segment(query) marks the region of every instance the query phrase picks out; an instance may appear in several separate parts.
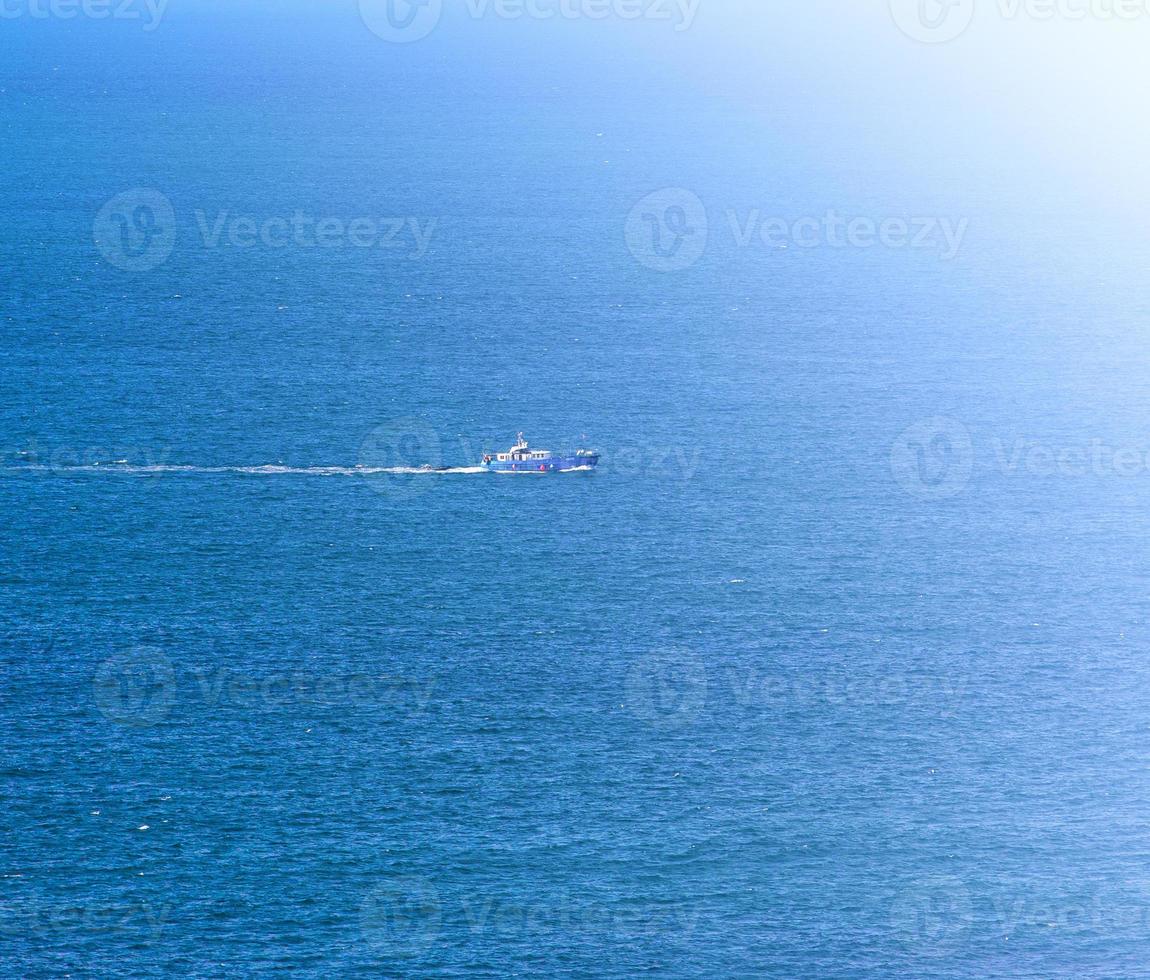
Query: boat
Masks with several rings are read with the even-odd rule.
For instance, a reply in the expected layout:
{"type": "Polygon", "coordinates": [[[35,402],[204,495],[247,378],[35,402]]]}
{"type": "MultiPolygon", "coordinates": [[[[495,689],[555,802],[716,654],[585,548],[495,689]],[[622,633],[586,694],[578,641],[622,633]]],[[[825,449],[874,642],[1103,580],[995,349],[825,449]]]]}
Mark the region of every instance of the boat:
{"type": "Polygon", "coordinates": [[[519,433],[517,443],[505,453],[484,455],[481,465],[490,472],[520,474],[541,474],[586,471],[595,470],[600,460],[600,454],[588,449],[580,449],[571,454],[557,454],[547,450],[531,449],[523,433],[519,433]]]}

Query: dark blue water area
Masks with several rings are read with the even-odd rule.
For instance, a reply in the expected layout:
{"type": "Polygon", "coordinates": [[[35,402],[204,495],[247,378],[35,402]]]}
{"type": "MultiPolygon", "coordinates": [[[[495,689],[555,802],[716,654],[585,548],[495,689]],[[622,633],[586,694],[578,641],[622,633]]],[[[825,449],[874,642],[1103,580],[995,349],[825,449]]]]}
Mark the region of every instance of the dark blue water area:
{"type": "Polygon", "coordinates": [[[593,25],[475,25],[485,44],[467,47],[465,22],[419,44],[388,46],[362,29],[352,3],[281,17],[205,4],[177,9],[147,35],[116,24],[13,22],[0,75],[0,264],[0,661],[2,676],[0,963],[6,976],[766,976],[793,977],[1134,976],[1150,954],[1147,608],[1150,460],[1144,326],[1150,307],[1145,236],[1126,212],[948,129],[910,94],[886,93],[920,130],[899,144],[883,111],[860,121],[848,85],[829,95],[823,69],[778,49],[745,99],[707,74],[709,34],[585,44],[593,25]],[[965,221],[958,250],[763,241],[758,222],[826,215],[965,221]],[[93,236],[108,201],[143,188],[171,205],[170,255],[143,271],[110,261],[93,236]],[[584,438],[604,455],[598,472],[521,479],[473,471],[484,450],[506,450],[520,429],[538,446],[571,451],[584,438]],[[639,202],[671,188],[707,246],[693,263],[661,273],[639,202]],[[311,231],[283,246],[258,230],[300,212],[311,231]],[[355,219],[377,222],[371,247],[348,242],[355,219]],[[321,220],[337,221],[333,246],[313,242],[321,220]]]}

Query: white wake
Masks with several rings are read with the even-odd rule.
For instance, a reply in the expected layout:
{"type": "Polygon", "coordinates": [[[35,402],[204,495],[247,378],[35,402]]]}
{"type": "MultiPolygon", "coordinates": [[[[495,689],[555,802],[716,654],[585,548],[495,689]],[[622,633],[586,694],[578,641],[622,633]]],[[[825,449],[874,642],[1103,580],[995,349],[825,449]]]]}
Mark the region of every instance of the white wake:
{"type": "Polygon", "coordinates": [[[294,475],[305,476],[345,476],[410,475],[433,476],[482,474],[489,472],[482,466],[441,468],[415,467],[322,466],[308,467],[296,467],[273,464],[254,466],[204,466],[169,464],[140,465],[115,462],[103,464],[88,464],[56,466],[30,465],[4,468],[10,471],[60,473],[106,473],[126,475],[143,475],[169,473],[200,474],[238,474],[264,476],[294,475]]]}

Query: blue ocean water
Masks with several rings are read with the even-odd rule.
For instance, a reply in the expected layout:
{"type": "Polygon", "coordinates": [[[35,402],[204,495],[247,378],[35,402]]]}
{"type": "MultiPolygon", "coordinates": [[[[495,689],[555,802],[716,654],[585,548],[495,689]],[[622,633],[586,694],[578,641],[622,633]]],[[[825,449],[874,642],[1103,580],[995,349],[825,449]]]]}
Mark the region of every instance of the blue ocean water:
{"type": "Polygon", "coordinates": [[[6,976],[659,976],[1139,976],[1150,952],[1147,610],[1150,463],[1145,208],[1116,155],[1069,159],[1061,119],[1022,126],[947,86],[963,55],[914,47],[879,9],[859,29],[821,4],[777,10],[764,28],[745,5],[700,10],[696,24],[471,18],[456,9],[419,43],[389,43],[367,30],[354,4],[229,7],[174,2],[154,31],[132,21],[22,17],[0,24],[1,267],[0,652],[4,728],[0,963],[6,976]],[[572,449],[584,436],[605,455],[598,473],[523,480],[469,472],[485,449],[506,449],[521,428],[537,444],[572,449]],[[853,220],[906,222],[877,246],[853,220]],[[463,472],[413,474],[425,462],[463,472]]]}

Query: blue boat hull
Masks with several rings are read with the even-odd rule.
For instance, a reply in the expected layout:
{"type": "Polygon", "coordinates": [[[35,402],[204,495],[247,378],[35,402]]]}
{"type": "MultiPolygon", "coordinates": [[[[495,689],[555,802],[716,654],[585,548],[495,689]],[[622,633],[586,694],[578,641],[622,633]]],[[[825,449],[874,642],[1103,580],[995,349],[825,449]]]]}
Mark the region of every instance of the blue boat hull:
{"type": "Polygon", "coordinates": [[[492,472],[514,474],[543,474],[594,470],[600,461],[599,455],[571,455],[569,456],[554,456],[545,460],[535,461],[505,462],[494,460],[483,464],[486,469],[492,472]]]}

